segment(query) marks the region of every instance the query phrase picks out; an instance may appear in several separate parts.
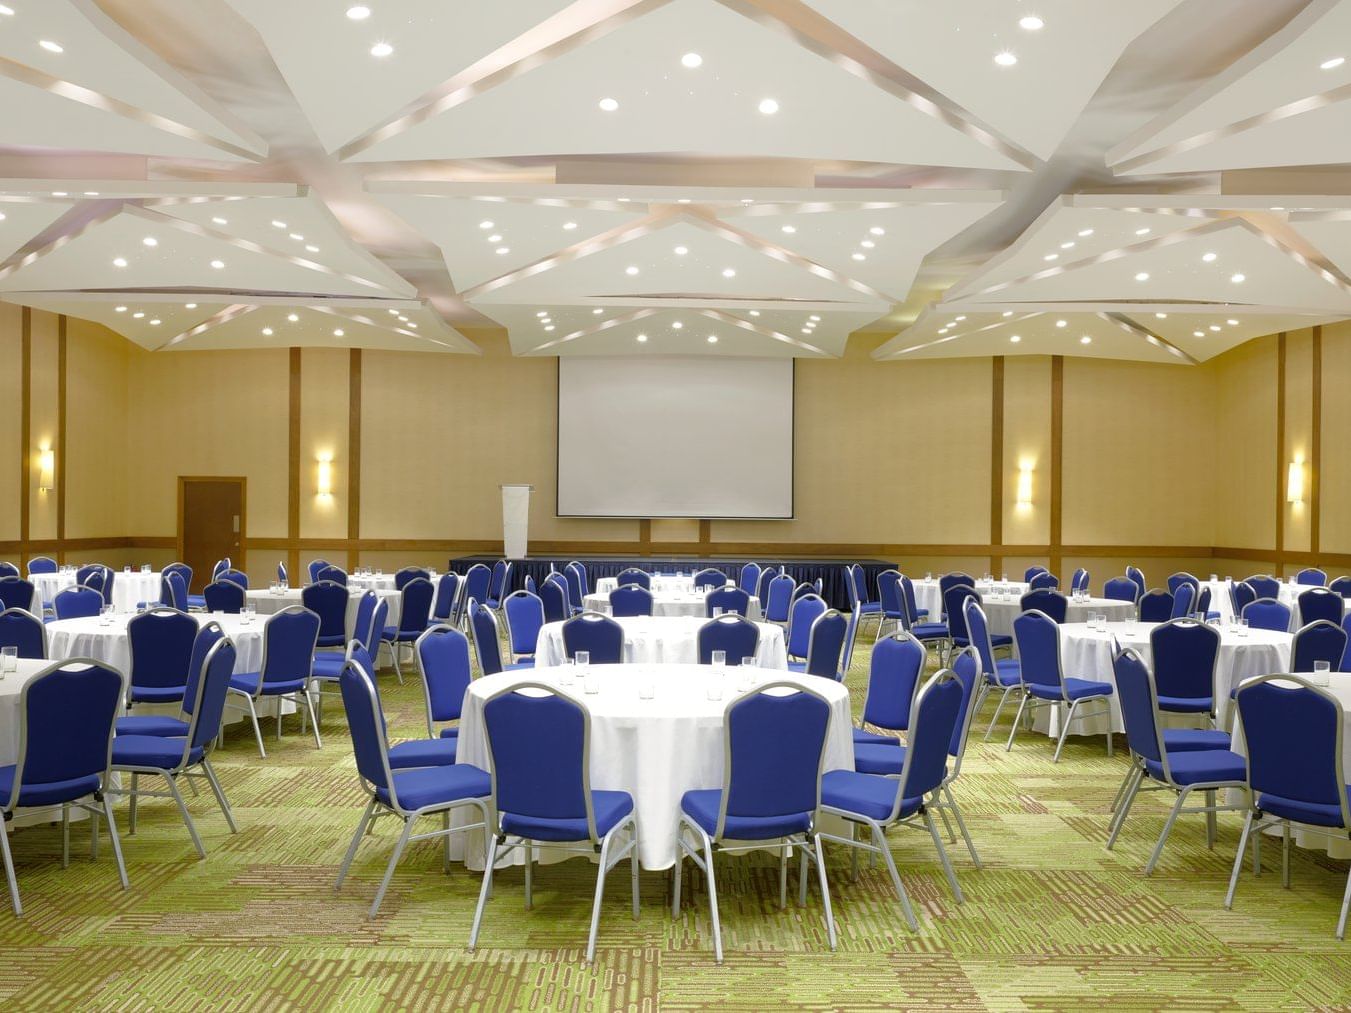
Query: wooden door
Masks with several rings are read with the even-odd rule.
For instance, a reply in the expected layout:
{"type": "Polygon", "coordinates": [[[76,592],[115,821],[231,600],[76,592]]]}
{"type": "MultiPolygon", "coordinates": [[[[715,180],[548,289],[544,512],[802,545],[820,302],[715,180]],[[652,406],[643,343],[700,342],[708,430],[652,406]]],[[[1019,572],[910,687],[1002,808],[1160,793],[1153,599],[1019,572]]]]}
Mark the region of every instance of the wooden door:
{"type": "Polygon", "coordinates": [[[243,570],[245,566],[245,479],[229,477],[179,477],[179,517],[178,536],[179,558],[193,569],[192,591],[197,594],[211,579],[212,570],[219,558],[230,557],[235,568],[243,570]]]}

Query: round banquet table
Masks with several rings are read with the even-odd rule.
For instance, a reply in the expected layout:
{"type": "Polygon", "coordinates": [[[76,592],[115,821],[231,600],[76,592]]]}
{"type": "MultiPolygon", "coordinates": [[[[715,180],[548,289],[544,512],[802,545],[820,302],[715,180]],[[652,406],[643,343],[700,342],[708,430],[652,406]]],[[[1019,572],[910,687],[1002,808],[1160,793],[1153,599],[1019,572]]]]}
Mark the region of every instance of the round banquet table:
{"type": "MultiPolygon", "coordinates": [[[[1084,622],[1059,626],[1062,671],[1065,676],[1109,683],[1115,686],[1112,661],[1115,641],[1122,649],[1133,648],[1146,664],[1153,666],[1149,635],[1160,624],[1132,621],[1107,623],[1107,631],[1091,630],[1084,622]]],[[[1284,671],[1289,666],[1292,634],[1252,629],[1240,636],[1232,626],[1223,626],[1216,675],[1216,701],[1218,726],[1226,727],[1231,692],[1242,680],[1252,676],[1284,671]]],[[[1106,730],[1107,716],[1097,707],[1098,714],[1075,718],[1070,734],[1102,735],[1106,730]]],[[[1038,707],[1035,728],[1055,737],[1060,731],[1060,708],[1038,707]]],[[[1124,732],[1119,697],[1115,694],[1110,698],[1112,731],[1124,732]]],[[[1195,715],[1164,715],[1165,724],[1195,725],[1195,715]]]]}
{"type": "MultiPolygon", "coordinates": [[[[632,664],[694,664],[697,660],[697,631],[708,620],[701,618],[641,616],[614,619],[624,631],[624,662],[632,664]]],[[[758,623],[760,638],[756,655],[757,665],[762,668],[783,671],[788,667],[783,627],[767,623],[758,623]]],[[[566,664],[567,659],[562,636],[562,622],[551,622],[542,626],[537,640],[535,656],[537,666],[553,666],[566,664]]]]}
{"type": "MultiPolygon", "coordinates": [[[[303,605],[301,588],[289,588],[284,591],[276,592],[260,589],[246,591],[246,600],[262,615],[274,614],[288,607],[303,605]]],[[[376,591],[378,597],[387,603],[388,609],[387,625],[398,625],[401,603],[401,594],[391,589],[376,591]]],[[[364,590],[349,587],[349,595],[346,622],[347,633],[350,638],[355,628],[356,615],[364,590]]]]}
{"type": "MultiPolygon", "coordinates": [[[[722,680],[720,700],[708,700],[710,683],[717,679],[710,666],[686,665],[591,666],[599,692],[586,695],[580,679],[561,685],[560,679],[571,674],[569,666],[505,672],[475,680],[468,689],[459,726],[457,761],[490,769],[482,714],[487,697],[511,685],[533,681],[560,688],[583,704],[590,715],[590,781],[592,789],[628,791],[633,797],[639,825],[638,857],[643,868],[654,870],[671,868],[675,860],[674,836],[681,797],[688,790],[720,788],[724,778],[724,715],[730,699],[753,686],[781,680],[813,689],[832,705],[822,770],[854,769],[849,693],[843,685],[813,676],[746,668],[747,682],[743,684],[736,666],[722,680]],[[640,699],[638,688],[648,682],[654,689],[653,699],[640,699]]],[[[480,831],[451,839],[471,868],[482,869],[485,842],[480,831]]],[[[541,848],[536,855],[544,861],[567,857],[541,848]]],[[[523,857],[519,850],[510,858],[523,857]]]]}
{"type": "MultiPolygon", "coordinates": [[[[114,613],[106,624],[101,616],[62,620],[47,624],[49,658],[56,660],[74,657],[89,657],[110,665],[125,673],[130,671],[130,653],[127,626],[135,613],[114,613]]],[[[237,657],[234,671],[238,674],[259,671],[262,663],[264,618],[256,616],[249,620],[239,614],[193,612],[188,614],[202,627],[209,621],[217,622],[236,647],[237,657]]]]}
{"type": "MultiPolygon", "coordinates": [[[[111,604],[117,612],[134,612],[139,604],[145,602],[156,603],[160,601],[161,583],[161,573],[157,571],[113,571],[114,575],[111,604]]],[[[36,594],[41,604],[50,603],[62,589],[76,586],[76,570],[31,575],[26,578],[34,584],[36,594]]]]}
{"type": "MultiPolygon", "coordinates": [[[[395,591],[395,579],[393,574],[379,574],[377,575],[349,575],[347,579],[347,586],[351,589],[363,591],[367,590],[384,591],[395,591]]],[[[432,582],[436,583],[436,577],[432,576],[432,582]]]]}
{"type": "MultiPolygon", "coordinates": [[[[916,602],[916,609],[928,609],[927,621],[939,621],[944,611],[938,578],[912,580],[916,602]]],[[[1011,596],[1015,601],[1029,590],[1029,586],[1026,582],[982,579],[976,581],[975,588],[984,601],[987,595],[1000,595],[1011,596]]]]}
{"type": "MultiPolygon", "coordinates": [[[[663,592],[693,592],[693,575],[653,574],[650,578],[650,588],[654,593],[663,592]]],[[[617,577],[602,577],[597,580],[594,593],[606,596],[618,587],[617,577]]]]}
{"type": "Polygon", "coordinates": [[[45,606],[51,603],[58,592],[66,587],[71,587],[75,585],[75,575],[73,571],[58,571],[49,573],[29,574],[25,578],[33,584],[41,606],[45,606]]]}
{"type": "MultiPolygon", "coordinates": [[[[1067,623],[1086,623],[1091,615],[1106,615],[1109,621],[1126,621],[1134,619],[1136,610],[1133,603],[1110,599],[1092,598],[1077,601],[1069,597],[1067,607],[1067,623]]],[[[1014,619],[1021,613],[1021,596],[991,592],[982,595],[982,606],[992,633],[1012,635],[1014,619]]]]}
{"type": "MultiPolygon", "coordinates": [[[[1230,579],[1201,581],[1202,586],[1211,589],[1211,597],[1210,610],[1219,612],[1223,621],[1227,623],[1233,615],[1232,604],[1229,594],[1228,587],[1230,579]]],[[[1298,595],[1310,589],[1310,585],[1291,584],[1287,581],[1281,583],[1277,599],[1291,609],[1291,633],[1299,629],[1300,621],[1297,599],[1298,595]]],[[[1351,599],[1343,603],[1343,614],[1351,613],[1351,599]]]]}
{"type": "MultiPolygon", "coordinates": [[[[659,617],[678,616],[706,618],[706,594],[702,592],[661,590],[653,592],[653,615],[659,617]]],[[[609,594],[596,593],[584,596],[583,607],[587,610],[610,614],[609,594]]],[[[761,618],[759,598],[751,596],[747,618],[758,622],[761,618]]]]}

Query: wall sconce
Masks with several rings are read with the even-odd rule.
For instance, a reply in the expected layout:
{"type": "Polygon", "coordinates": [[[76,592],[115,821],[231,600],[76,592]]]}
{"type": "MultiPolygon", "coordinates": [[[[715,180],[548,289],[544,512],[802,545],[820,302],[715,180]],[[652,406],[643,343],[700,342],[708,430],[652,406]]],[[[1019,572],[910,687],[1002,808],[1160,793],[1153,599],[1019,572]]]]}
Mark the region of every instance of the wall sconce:
{"type": "Polygon", "coordinates": [[[1033,469],[1030,464],[1020,464],[1017,480],[1016,493],[1016,506],[1020,509],[1031,509],[1033,489],[1032,483],[1033,469]]]}
{"type": "Polygon", "coordinates": [[[48,447],[43,447],[40,451],[38,458],[39,469],[38,482],[39,491],[48,492],[54,487],[54,451],[48,447]]]}
{"type": "Polygon", "coordinates": [[[333,481],[333,465],[331,456],[325,455],[318,458],[317,471],[317,496],[322,499],[328,499],[332,497],[333,481]]]}
{"type": "Polygon", "coordinates": [[[1302,460],[1296,459],[1288,465],[1286,496],[1289,504],[1302,504],[1304,497],[1304,466],[1302,460]]]}

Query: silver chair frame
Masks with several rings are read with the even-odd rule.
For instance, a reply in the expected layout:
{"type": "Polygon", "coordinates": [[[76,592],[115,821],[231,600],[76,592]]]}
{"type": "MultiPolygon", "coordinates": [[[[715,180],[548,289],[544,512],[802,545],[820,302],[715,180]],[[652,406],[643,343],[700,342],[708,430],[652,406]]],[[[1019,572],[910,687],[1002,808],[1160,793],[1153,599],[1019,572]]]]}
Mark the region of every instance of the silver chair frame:
{"type": "Polygon", "coordinates": [[[11,608],[0,611],[0,620],[9,615],[17,615],[25,617],[35,623],[41,634],[42,656],[45,660],[49,653],[49,644],[47,634],[46,625],[36,614],[24,609],[11,608]]]}
{"type": "MultiPolygon", "coordinates": [[[[263,655],[259,670],[259,683],[252,694],[231,686],[227,691],[226,707],[242,712],[246,710],[250,717],[261,757],[267,758],[255,703],[261,698],[264,684],[263,674],[267,669],[269,639],[267,627],[280,616],[286,616],[301,612],[317,616],[312,611],[298,605],[289,607],[265,618],[263,637],[263,655]],[[243,707],[231,700],[232,696],[242,697],[248,708],[243,707]]],[[[306,712],[312,725],[316,748],[322,748],[322,743],[314,709],[312,693],[314,681],[311,670],[307,669],[304,676],[304,685],[301,690],[267,695],[277,699],[276,731],[277,739],[281,739],[283,714],[280,705],[281,700],[291,699],[299,711],[302,697],[306,709],[301,711],[302,733],[306,730],[305,720],[306,712]]],[[[315,643],[311,642],[308,653],[311,658],[315,650],[315,643]]],[[[317,626],[314,637],[317,642],[317,626]]]]}
{"type": "MultiPolygon", "coordinates": [[[[515,651],[515,641],[512,630],[510,613],[507,608],[507,601],[512,598],[524,597],[534,599],[538,606],[541,628],[545,622],[543,603],[539,596],[523,589],[512,592],[504,597],[501,602],[501,610],[506,626],[506,630],[508,654],[514,664],[522,659],[534,657],[534,644],[528,653],[519,653],[515,651]]],[[[415,645],[421,641],[421,636],[415,645]]]]}
{"type": "MultiPolygon", "coordinates": [[[[400,605],[400,618],[399,623],[396,627],[396,637],[403,632],[402,624],[404,620],[405,608],[408,590],[420,582],[427,585],[431,590],[431,604],[428,608],[434,607],[436,589],[429,579],[421,577],[415,577],[407,582],[399,591],[400,605]]],[[[407,646],[407,642],[396,640],[385,640],[381,629],[379,644],[388,646],[398,680],[401,686],[404,682],[400,660],[400,646],[407,646]]],[[[408,567],[403,570],[415,570],[421,568],[413,567],[408,567]]]]}
{"type": "MultiPolygon", "coordinates": [[[[438,637],[448,634],[454,634],[464,638],[466,642],[466,650],[469,650],[468,639],[463,632],[449,624],[439,623],[427,629],[414,644],[414,655],[424,689],[428,734],[428,738],[437,738],[439,734],[436,728],[432,714],[431,688],[422,656],[422,644],[432,636],[438,637]]],[[[469,667],[471,683],[474,679],[472,663],[469,667]]]]}

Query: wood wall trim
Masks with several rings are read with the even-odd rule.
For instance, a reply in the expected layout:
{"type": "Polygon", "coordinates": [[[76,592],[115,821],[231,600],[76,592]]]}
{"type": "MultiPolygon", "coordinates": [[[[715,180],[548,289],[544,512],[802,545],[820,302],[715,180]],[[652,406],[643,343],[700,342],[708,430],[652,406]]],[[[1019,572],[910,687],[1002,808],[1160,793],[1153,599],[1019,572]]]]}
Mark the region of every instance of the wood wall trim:
{"type": "MultiPolygon", "coordinates": [[[[66,490],[67,456],[67,394],[68,372],[68,317],[62,313],[58,318],[57,425],[55,464],[56,526],[58,545],[66,542],[66,490]]],[[[64,553],[59,549],[56,556],[58,563],[64,563],[64,553]]]]}
{"type": "Polygon", "coordinates": [[[698,545],[703,548],[711,544],[711,521],[706,519],[699,521],[698,538],[698,545]]]}
{"type": "Polygon", "coordinates": [[[354,570],[359,562],[359,550],[357,543],[360,537],[360,522],[362,399],[362,349],[353,347],[350,351],[349,362],[348,499],[348,533],[347,570],[354,570]]]}
{"type": "Polygon", "coordinates": [[[302,382],[302,348],[292,346],[289,350],[288,435],[288,536],[290,543],[288,547],[287,570],[288,575],[298,575],[300,571],[300,561],[298,541],[300,536],[300,498],[302,382]]]}
{"type": "Polygon", "coordinates": [[[1278,335],[1277,355],[1275,462],[1275,555],[1278,559],[1284,554],[1286,503],[1285,495],[1286,471],[1285,463],[1286,449],[1286,408],[1287,334],[1281,331],[1278,335]]]}
{"type": "Polygon", "coordinates": [[[1051,465],[1048,567],[1054,573],[1060,573],[1062,558],[1063,449],[1064,375],[1064,357],[1057,355],[1051,358],[1051,465]]]}
{"type": "Polygon", "coordinates": [[[21,386],[20,411],[20,479],[19,526],[19,569],[25,573],[29,554],[31,477],[32,462],[31,445],[32,357],[32,309],[24,305],[21,315],[21,349],[20,364],[21,386]]]}
{"type": "MultiPolygon", "coordinates": [[[[992,546],[999,546],[1003,539],[1004,487],[1004,411],[1005,389],[1005,356],[994,356],[992,364],[991,405],[991,462],[990,485],[990,541],[992,546]]],[[[1000,572],[1002,565],[1002,556],[992,552],[990,566],[992,572],[1000,572]]]]}
{"type": "Polygon", "coordinates": [[[1315,554],[1319,553],[1321,530],[1321,445],[1322,401],[1322,325],[1312,327],[1311,370],[1311,440],[1309,465],[1310,539],[1310,551],[1315,554]]]}
{"type": "Polygon", "coordinates": [[[640,550],[639,555],[645,556],[650,554],[651,538],[651,519],[641,519],[639,522],[638,537],[640,550]]]}

